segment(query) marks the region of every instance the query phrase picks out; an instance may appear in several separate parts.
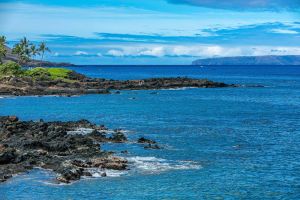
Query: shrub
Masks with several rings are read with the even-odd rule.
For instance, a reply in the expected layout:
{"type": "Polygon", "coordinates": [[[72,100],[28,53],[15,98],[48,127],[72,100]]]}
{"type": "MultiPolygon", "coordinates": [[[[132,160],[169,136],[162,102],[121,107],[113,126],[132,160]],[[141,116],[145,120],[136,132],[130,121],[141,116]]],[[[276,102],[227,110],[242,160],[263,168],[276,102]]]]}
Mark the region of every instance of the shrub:
{"type": "Polygon", "coordinates": [[[30,70],[27,70],[25,73],[26,76],[29,76],[33,78],[34,79],[45,80],[49,80],[51,79],[51,75],[49,71],[45,68],[37,67],[38,68],[34,68],[30,70]]]}
{"type": "Polygon", "coordinates": [[[72,71],[67,69],[61,68],[48,68],[48,72],[51,74],[51,78],[55,80],[56,79],[69,79],[69,75],[72,71]]]}
{"type": "Polygon", "coordinates": [[[65,80],[69,78],[69,73],[70,75],[71,70],[60,68],[46,68],[38,67],[26,71],[25,75],[28,76],[32,77],[33,79],[48,80],[55,80],[60,79],[65,80]]]}
{"type": "Polygon", "coordinates": [[[17,77],[26,76],[36,80],[46,80],[44,81],[51,80],[55,80],[60,79],[66,81],[71,81],[70,79],[70,75],[72,71],[67,69],[61,68],[45,68],[39,67],[31,69],[25,70],[23,70],[21,66],[19,64],[10,61],[4,64],[0,65],[0,78],[7,76],[15,76],[17,77]]]}
{"type": "Polygon", "coordinates": [[[14,62],[10,61],[1,65],[0,66],[0,77],[9,76],[19,76],[23,74],[24,72],[19,64],[18,64],[14,62]]]}

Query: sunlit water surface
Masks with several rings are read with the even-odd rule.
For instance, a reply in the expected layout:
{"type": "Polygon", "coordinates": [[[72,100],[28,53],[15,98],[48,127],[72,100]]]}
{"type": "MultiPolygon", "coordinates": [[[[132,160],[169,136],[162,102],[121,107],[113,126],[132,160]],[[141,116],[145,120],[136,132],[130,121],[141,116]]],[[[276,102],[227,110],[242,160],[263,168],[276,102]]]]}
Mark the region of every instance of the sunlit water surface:
{"type": "Polygon", "coordinates": [[[113,144],[101,146],[106,150],[114,150],[118,155],[123,150],[128,150],[129,154],[125,155],[131,162],[131,170],[123,172],[109,172],[109,177],[86,179],[67,185],[56,185],[53,181],[55,177],[51,172],[36,169],[29,173],[17,176],[5,183],[0,184],[0,199],[38,199],[87,199],[248,199],[300,199],[300,67],[278,67],[274,66],[258,67],[213,67],[179,66],[175,67],[151,66],[146,67],[124,66],[120,67],[112,66],[102,67],[92,66],[72,67],[76,71],[95,77],[101,77],[113,79],[136,79],[154,77],[170,77],[185,76],[197,78],[207,78],[212,80],[247,85],[263,84],[265,88],[251,87],[211,89],[202,89],[188,88],[177,90],[159,90],[156,95],[149,91],[122,91],[120,95],[90,95],[71,97],[32,97],[0,98],[0,115],[17,115],[23,120],[34,120],[43,119],[47,121],[58,120],[64,121],[86,119],[98,124],[104,124],[110,128],[120,128],[127,130],[126,134],[132,141],[142,136],[155,140],[164,148],[160,150],[146,150],[136,144],[113,144]]]}

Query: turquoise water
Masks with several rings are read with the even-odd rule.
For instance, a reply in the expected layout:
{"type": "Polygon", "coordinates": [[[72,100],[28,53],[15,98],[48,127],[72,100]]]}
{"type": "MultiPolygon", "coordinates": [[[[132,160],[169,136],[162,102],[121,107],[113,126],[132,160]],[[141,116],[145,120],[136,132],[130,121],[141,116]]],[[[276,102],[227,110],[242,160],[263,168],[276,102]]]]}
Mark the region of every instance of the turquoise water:
{"type": "Polygon", "coordinates": [[[17,115],[23,120],[37,120],[41,118],[47,120],[77,120],[83,118],[99,124],[104,124],[110,128],[123,128],[128,136],[132,140],[142,136],[156,140],[165,148],[161,150],[144,150],[141,146],[134,144],[118,144],[104,145],[102,149],[115,150],[117,154],[126,149],[129,151],[128,158],[131,162],[131,170],[123,173],[110,172],[110,177],[87,179],[68,185],[53,185],[54,176],[51,172],[36,169],[29,173],[18,176],[7,182],[0,185],[0,199],[109,199],[300,199],[300,67],[278,67],[274,66],[258,67],[200,67],[194,66],[160,67],[110,66],[105,67],[83,66],[71,68],[90,76],[117,79],[132,79],[152,77],[179,76],[186,76],[246,85],[264,84],[266,88],[237,88],[161,90],[156,94],[151,94],[151,91],[122,91],[120,95],[91,95],[72,97],[21,97],[0,99],[0,115],[17,115]]]}

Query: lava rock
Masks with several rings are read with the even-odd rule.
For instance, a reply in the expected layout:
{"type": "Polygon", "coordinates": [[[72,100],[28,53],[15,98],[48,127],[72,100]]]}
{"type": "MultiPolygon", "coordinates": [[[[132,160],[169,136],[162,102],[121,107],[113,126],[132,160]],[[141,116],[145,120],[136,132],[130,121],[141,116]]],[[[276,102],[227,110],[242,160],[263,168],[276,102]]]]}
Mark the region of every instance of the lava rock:
{"type": "Polygon", "coordinates": [[[151,144],[155,144],[157,143],[153,140],[147,139],[143,137],[142,137],[138,139],[138,143],[142,143],[142,144],[146,143],[151,144]]]}

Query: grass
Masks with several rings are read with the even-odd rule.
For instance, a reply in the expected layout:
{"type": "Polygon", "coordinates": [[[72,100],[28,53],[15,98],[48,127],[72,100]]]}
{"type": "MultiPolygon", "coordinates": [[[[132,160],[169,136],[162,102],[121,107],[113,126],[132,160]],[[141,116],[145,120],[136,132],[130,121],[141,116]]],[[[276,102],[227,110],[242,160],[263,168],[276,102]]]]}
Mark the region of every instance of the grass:
{"type": "Polygon", "coordinates": [[[46,80],[44,81],[51,80],[58,80],[58,79],[66,81],[73,81],[69,79],[70,76],[69,76],[72,71],[67,69],[61,68],[47,68],[39,67],[31,69],[25,70],[21,68],[21,66],[14,62],[9,62],[4,64],[0,65],[0,78],[3,77],[7,76],[24,77],[31,77],[32,79],[39,80],[46,80]]]}
{"type": "Polygon", "coordinates": [[[73,71],[67,69],[61,68],[48,68],[48,72],[50,73],[52,79],[67,79],[69,78],[69,74],[73,71]]]}
{"type": "Polygon", "coordinates": [[[59,79],[66,80],[69,78],[69,74],[73,71],[67,69],[61,68],[46,68],[38,67],[36,68],[35,68],[28,70],[25,71],[25,74],[33,78],[38,79],[48,79],[55,80],[59,79]]]}

